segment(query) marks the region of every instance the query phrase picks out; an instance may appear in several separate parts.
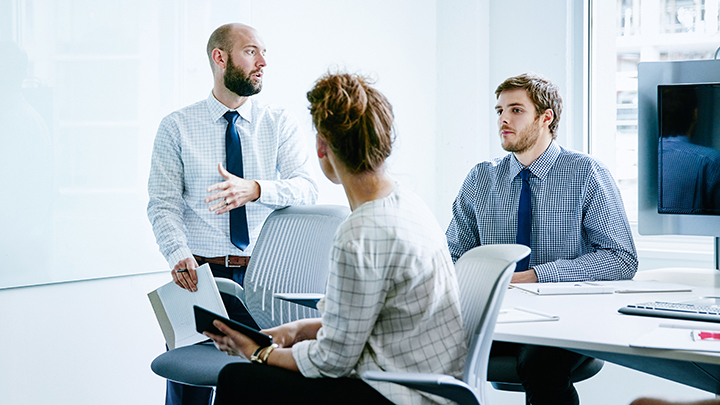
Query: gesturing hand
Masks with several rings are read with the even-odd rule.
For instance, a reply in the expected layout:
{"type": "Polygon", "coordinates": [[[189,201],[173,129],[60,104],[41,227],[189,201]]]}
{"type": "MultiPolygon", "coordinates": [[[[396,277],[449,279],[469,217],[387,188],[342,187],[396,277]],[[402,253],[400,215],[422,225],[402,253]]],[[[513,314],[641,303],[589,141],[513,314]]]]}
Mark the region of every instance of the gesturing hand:
{"type": "Polygon", "coordinates": [[[260,196],[260,186],[256,181],[243,179],[228,172],[219,162],[218,170],[225,181],[214,184],[207,188],[207,193],[213,193],[203,201],[207,203],[217,202],[208,208],[217,214],[223,214],[233,209],[243,206],[248,202],[257,200],[260,196]]]}

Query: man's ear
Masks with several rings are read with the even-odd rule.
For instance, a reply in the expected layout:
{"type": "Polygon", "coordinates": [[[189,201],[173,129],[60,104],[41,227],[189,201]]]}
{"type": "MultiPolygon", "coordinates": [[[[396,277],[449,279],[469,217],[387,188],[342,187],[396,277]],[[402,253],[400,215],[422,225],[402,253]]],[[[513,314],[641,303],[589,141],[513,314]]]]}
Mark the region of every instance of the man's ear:
{"type": "Polygon", "coordinates": [[[227,54],[219,48],[214,48],[211,54],[213,62],[214,62],[217,67],[223,70],[226,69],[227,58],[227,54]]]}
{"type": "Polygon", "coordinates": [[[317,154],[319,159],[321,159],[327,156],[327,147],[328,147],[327,143],[318,136],[317,139],[317,154]]]}
{"type": "Polygon", "coordinates": [[[549,127],[552,122],[554,117],[554,113],[552,109],[546,109],[542,115],[542,122],[544,126],[546,125],[549,127]]]}

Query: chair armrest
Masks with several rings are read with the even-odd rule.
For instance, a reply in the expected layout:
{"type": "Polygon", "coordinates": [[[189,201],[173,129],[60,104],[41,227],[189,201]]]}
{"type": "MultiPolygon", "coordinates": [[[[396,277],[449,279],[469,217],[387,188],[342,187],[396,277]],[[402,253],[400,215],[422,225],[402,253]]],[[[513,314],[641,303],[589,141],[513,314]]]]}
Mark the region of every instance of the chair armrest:
{"type": "Polygon", "coordinates": [[[313,309],[317,309],[317,302],[323,298],[324,294],[320,293],[277,293],[273,294],[274,298],[275,298],[291,302],[308,307],[313,309]]]}
{"type": "Polygon", "coordinates": [[[480,404],[480,401],[471,387],[464,382],[451,376],[440,374],[409,373],[393,372],[370,371],[362,372],[362,379],[369,381],[380,381],[396,383],[410,388],[436,395],[441,397],[450,399],[460,404],[480,404]]]}
{"type": "Polygon", "coordinates": [[[244,291],[243,287],[231,279],[216,277],[215,281],[218,287],[219,292],[235,296],[245,305],[245,300],[244,291]]]}

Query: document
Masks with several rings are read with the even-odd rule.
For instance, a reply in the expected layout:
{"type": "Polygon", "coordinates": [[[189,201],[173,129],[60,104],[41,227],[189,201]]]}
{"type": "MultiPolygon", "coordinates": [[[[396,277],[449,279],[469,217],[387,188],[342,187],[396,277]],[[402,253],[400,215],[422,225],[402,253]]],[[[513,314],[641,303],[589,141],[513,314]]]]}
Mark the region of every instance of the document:
{"type": "Polygon", "coordinates": [[[160,326],[167,345],[169,349],[191,345],[208,339],[196,331],[193,306],[196,305],[226,317],[228,316],[210,268],[207,263],[197,268],[198,283],[196,292],[191,292],[178,286],[172,281],[149,293],[148,296],[160,326]]]}
{"type": "Polygon", "coordinates": [[[629,346],[660,349],[666,349],[700,351],[720,352],[720,339],[715,338],[718,334],[717,326],[711,326],[701,329],[682,328],[675,325],[661,325],[652,331],[632,341],[629,346]]]}
{"type": "Polygon", "coordinates": [[[555,321],[559,320],[559,316],[545,313],[531,309],[520,307],[515,307],[506,309],[504,308],[500,310],[496,323],[512,323],[527,322],[550,321],[555,321]]]}
{"type": "Polygon", "coordinates": [[[591,282],[552,282],[548,283],[511,283],[509,287],[518,289],[538,295],[553,295],[576,294],[596,294],[615,293],[615,288],[614,287],[591,282]]]}
{"type": "Polygon", "coordinates": [[[616,281],[597,281],[575,282],[530,283],[524,283],[510,284],[510,287],[522,290],[538,295],[582,294],[626,293],[686,292],[692,291],[692,287],[687,285],[663,282],[651,280],[647,281],[623,280],[616,281]]]}
{"type": "Polygon", "coordinates": [[[593,282],[593,283],[611,286],[615,288],[615,293],[644,293],[667,292],[689,292],[693,290],[692,286],[682,284],[672,283],[650,280],[646,281],[626,280],[619,280],[617,281],[611,281],[593,282]]]}

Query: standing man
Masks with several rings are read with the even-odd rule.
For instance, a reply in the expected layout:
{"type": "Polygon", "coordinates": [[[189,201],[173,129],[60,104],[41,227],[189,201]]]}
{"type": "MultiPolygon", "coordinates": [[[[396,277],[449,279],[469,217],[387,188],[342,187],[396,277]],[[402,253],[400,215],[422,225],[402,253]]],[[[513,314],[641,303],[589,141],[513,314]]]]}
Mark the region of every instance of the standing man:
{"type": "MultiPolygon", "coordinates": [[[[446,234],[451,255],[454,261],[467,251],[477,246],[488,244],[519,243],[532,247],[529,259],[519,262],[512,283],[631,279],[635,275],[638,263],[631,232],[619,191],[608,169],[591,156],[565,149],[555,142],[563,102],[557,87],[545,78],[534,74],[524,74],[506,80],[496,88],[498,124],[501,145],[509,154],[502,158],[477,164],[469,173],[453,205],[453,217],[446,234]]],[[[518,371],[531,404],[579,404],[579,398],[570,379],[571,371],[584,360],[583,356],[562,349],[495,342],[491,354],[516,355],[518,359],[518,371]]]]}
{"type": "MultiPolygon", "coordinates": [[[[244,24],[227,24],[215,29],[208,42],[207,52],[214,78],[213,89],[208,98],[172,113],[162,120],[155,139],[148,189],[149,193],[148,216],[161,251],[172,268],[172,277],[176,284],[191,291],[197,291],[196,267],[208,262],[215,277],[230,278],[242,285],[247,264],[256,240],[266,218],[275,209],[291,205],[313,204],[317,197],[317,186],[311,176],[308,148],[296,120],[283,110],[271,107],[249,98],[261,91],[263,70],[266,65],[264,43],[255,29],[244,24]]],[[[168,382],[166,404],[210,404],[213,390],[168,382]]],[[[250,325],[256,325],[241,303],[225,301],[230,317],[250,325]]]]}

